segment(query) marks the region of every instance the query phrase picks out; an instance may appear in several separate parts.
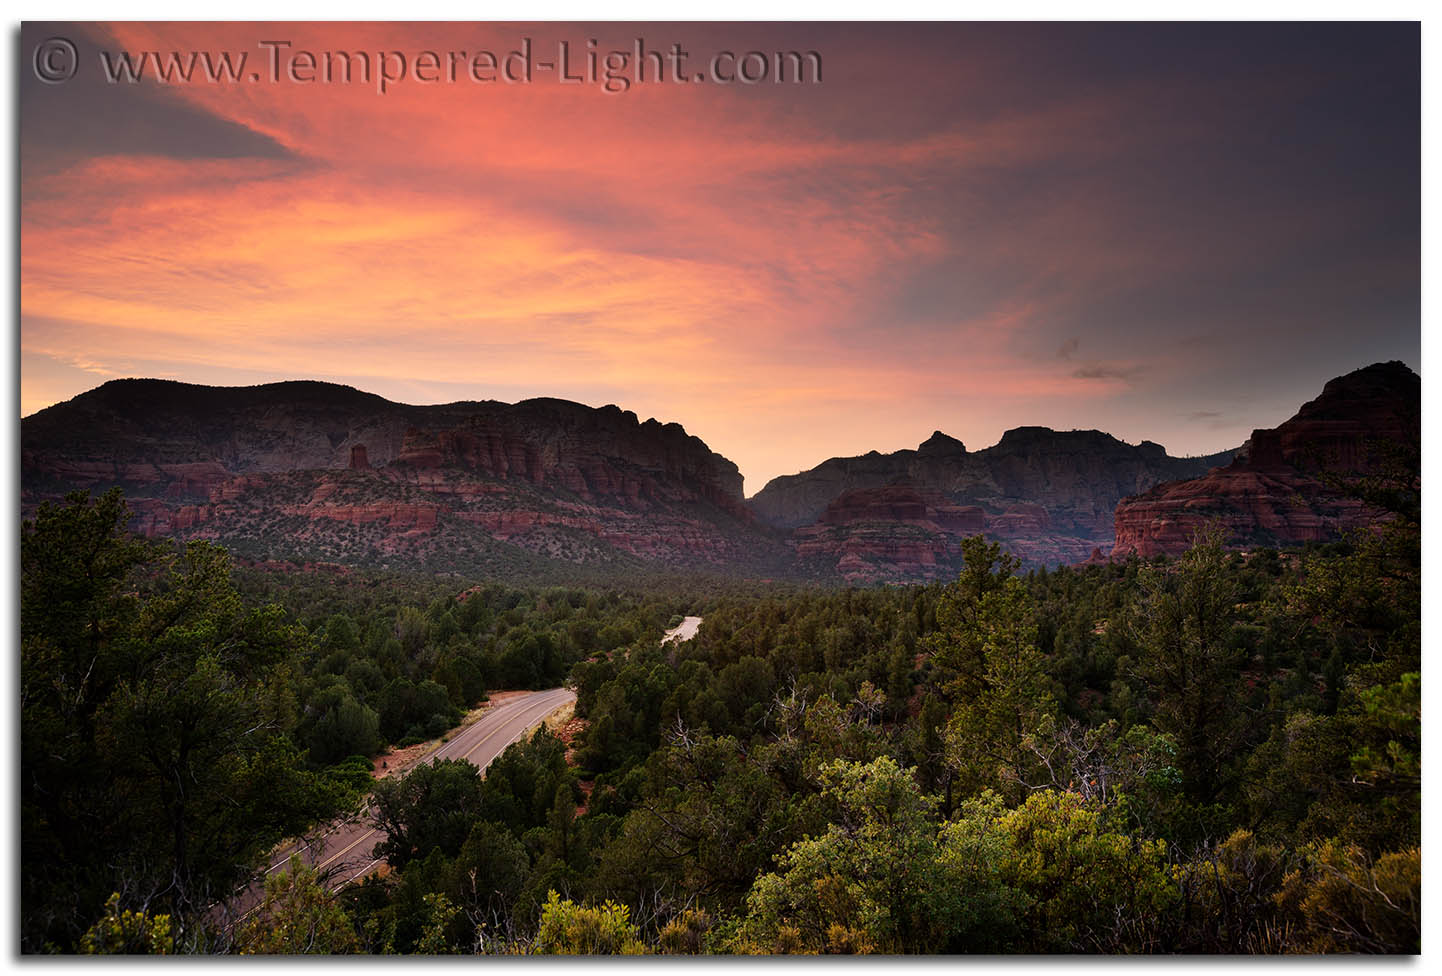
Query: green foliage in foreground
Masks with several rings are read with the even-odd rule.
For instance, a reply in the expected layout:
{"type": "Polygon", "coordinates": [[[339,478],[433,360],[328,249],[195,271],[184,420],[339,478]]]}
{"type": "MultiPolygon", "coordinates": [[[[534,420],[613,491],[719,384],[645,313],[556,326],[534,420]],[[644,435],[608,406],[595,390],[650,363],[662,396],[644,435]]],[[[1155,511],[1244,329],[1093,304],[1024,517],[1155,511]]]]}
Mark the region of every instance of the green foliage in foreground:
{"type": "Polygon", "coordinates": [[[289,668],[305,637],[274,606],[247,608],[231,585],[226,553],[200,542],[167,553],[123,535],[125,508],[117,491],[90,505],[80,496],[63,508],[43,506],[35,523],[23,526],[21,545],[21,930],[25,948],[74,947],[89,928],[84,946],[193,944],[194,922],[215,899],[226,898],[270,846],[352,801],[345,784],[307,769],[288,733],[295,721],[293,699],[286,693],[289,668]],[[132,905],[146,905],[145,916],[172,920],[165,934],[129,935],[132,905]],[[103,910],[112,923],[90,929],[103,910]]]}
{"type": "Polygon", "coordinates": [[[415,580],[244,580],[241,599],[215,550],[161,553],[122,535],[118,499],[42,512],[22,551],[22,925],[28,946],[110,952],[619,953],[1415,953],[1420,943],[1420,560],[1416,522],[1402,516],[1378,532],[1294,553],[1231,554],[1209,536],[1178,560],[1021,574],[997,545],[968,539],[963,573],[950,586],[734,594],[688,605],[680,596],[478,587],[458,601],[455,585],[415,580]],[[255,866],[264,843],[355,794],[366,773],[346,746],[420,731],[507,675],[550,681],[568,669],[587,728],[570,747],[544,729],[506,751],[483,778],[463,763],[433,763],[375,790],[390,872],[333,895],[300,864],[267,884],[262,912],[234,931],[216,931],[197,907],[255,866]],[[204,738],[181,815],[165,782],[204,738]],[[684,611],[706,617],[695,640],[660,645],[660,631],[684,611]],[[279,814],[247,800],[270,789],[288,803],[279,814]],[[250,609],[262,594],[286,608],[250,609]]]}
{"type": "Polygon", "coordinates": [[[629,921],[629,907],[608,901],[597,907],[578,906],[568,900],[562,901],[555,891],[551,891],[542,910],[534,951],[540,954],[636,955],[645,953],[645,948],[634,925],[629,921]]]}

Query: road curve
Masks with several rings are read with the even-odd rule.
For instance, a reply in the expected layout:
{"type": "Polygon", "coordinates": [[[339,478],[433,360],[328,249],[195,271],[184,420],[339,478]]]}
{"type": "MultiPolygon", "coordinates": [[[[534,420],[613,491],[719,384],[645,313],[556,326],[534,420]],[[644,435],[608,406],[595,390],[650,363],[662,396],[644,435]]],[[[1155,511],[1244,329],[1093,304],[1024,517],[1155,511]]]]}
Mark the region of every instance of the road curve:
{"type": "MultiPolygon", "coordinates": [[[[576,700],[575,693],[562,687],[533,693],[487,709],[477,721],[454,734],[452,738],[420,759],[417,765],[441,759],[466,759],[483,770],[510,745],[539,725],[552,713],[576,700]]],[[[374,870],[381,862],[371,855],[375,845],[384,839],[384,833],[372,825],[371,808],[366,813],[333,824],[318,837],[286,849],[272,856],[266,875],[285,870],[293,853],[298,855],[327,879],[335,891],[374,870]]],[[[232,900],[230,908],[239,918],[249,914],[261,900],[262,885],[258,882],[232,900]]]]}
{"type": "Polygon", "coordinates": [[[662,638],[662,644],[672,641],[681,642],[688,641],[695,637],[702,622],[702,618],[698,616],[686,616],[680,625],[665,632],[662,638]]]}

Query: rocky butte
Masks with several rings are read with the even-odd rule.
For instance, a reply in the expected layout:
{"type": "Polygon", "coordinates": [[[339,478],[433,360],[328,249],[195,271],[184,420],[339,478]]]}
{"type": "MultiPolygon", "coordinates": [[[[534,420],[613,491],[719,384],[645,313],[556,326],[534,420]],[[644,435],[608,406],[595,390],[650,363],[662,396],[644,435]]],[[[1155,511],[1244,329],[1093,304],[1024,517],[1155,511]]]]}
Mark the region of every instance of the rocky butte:
{"type": "Polygon", "coordinates": [[[76,488],[124,487],[134,515],[133,529],[150,536],[215,539],[245,557],[317,559],[366,564],[493,572],[542,566],[548,561],[771,569],[771,562],[790,557],[773,532],[758,523],[743,504],[742,477],[734,464],[674,423],[645,422],[615,406],[596,408],[547,397],[510,404],[488,401],[412,407],[340,385],[303,381],[238,388],[217,388],[156,380],[117,380],[21,420],[22,510],[76,488]]]}
{"type": "Polygon", "coordinates": [[[1116,508],[1114,557],[1176,555],[1186,550],[1199,530],[1213,524],[1222,530],[1229,545],[1278,547],[1337,539],[1348,531],[1376,524],[1388,514],[1365,504],[1354,487],[1360,479],[1384,478],[1412,483],[1420,478],[1420,377],[1401,362],[1372,365],[1327,382],[1321,394],[1276,429],[1257,429],[1232,462],[1197,478],[1161,484],[1120,502],[1116,508]]]}

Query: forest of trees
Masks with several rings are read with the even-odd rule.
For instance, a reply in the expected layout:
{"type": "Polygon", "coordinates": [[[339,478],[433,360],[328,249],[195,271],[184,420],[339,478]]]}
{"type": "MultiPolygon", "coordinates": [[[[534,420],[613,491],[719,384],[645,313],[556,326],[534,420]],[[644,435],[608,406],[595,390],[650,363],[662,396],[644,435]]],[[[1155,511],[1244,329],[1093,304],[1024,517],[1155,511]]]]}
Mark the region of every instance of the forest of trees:
{"type": "Polygon", "coordinates": [[[1374,532],[1297,551],[1232,552],[1206,534],[1182,558],[1022,573],[1000,546],[971,538],[960,577],[947,585],[832,589],[679,580],[668,586],[581,589],[368,574],[283,574],[236,566],[212,545],[162,546],[126,536],[124,500],[117,493],[44,508],[21,532],[21,937],[26,952],[700,953],[1417,952],[1420,944],[1420,530],[1415,506],[1374,532]],[[544,728],[509,749],[483,774],[463,761],[420,765],[406,777],[371,781],[369,759],[383,748],[436,738],[493,690],[550,687],[571,684],[585,728],[571,749],[544,728]],[[301,862],[267,880],[262,910],[237,926],[217,925],[215,907],[244,886],[277,843],[357,805],[372,791],[389,871],[336,893],[301,862]],[[662,645],[661,631],[682,612],[705,616],[696,639],[662,645]]]}

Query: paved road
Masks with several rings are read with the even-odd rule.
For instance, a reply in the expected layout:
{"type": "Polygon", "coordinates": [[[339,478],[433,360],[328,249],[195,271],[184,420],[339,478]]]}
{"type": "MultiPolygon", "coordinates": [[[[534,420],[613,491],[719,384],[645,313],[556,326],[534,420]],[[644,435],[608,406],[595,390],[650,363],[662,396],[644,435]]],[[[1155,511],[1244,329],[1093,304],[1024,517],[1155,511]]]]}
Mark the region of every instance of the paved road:
{"type": "Polygon", "coordinates": [[[679,642],[688,641],[695,637],[702,622],[702,618],[698,616],[686,616],[680,625],[667,631],[663,636],[662,643],[674,640],[679,642]]]}
{"type": "MultiPolygon", "coordinates": [[[[465,759],[484,769],[508,747],[557,710],[575,701],[575,693],[566,689],[558,688],[533,693],[490,708],[475,723],[466,727],[419,761],[424,764],[439,759],[465,759]]],[[[267,875],[286,869],[292,854],[299,853],[304,861],[328,878],[334,891],[376,869],[381,862],[372,855],[373,847],[384,839],[384,834],[373,826],[368,808],[365,813],[332,825],[319,837],[287,849],[275,855],[267,870],[267,875]]],[[[257,884],[232,901],[230,908],[241,916],[249,913],[261,900],[261,886],[257,884]]]]}

